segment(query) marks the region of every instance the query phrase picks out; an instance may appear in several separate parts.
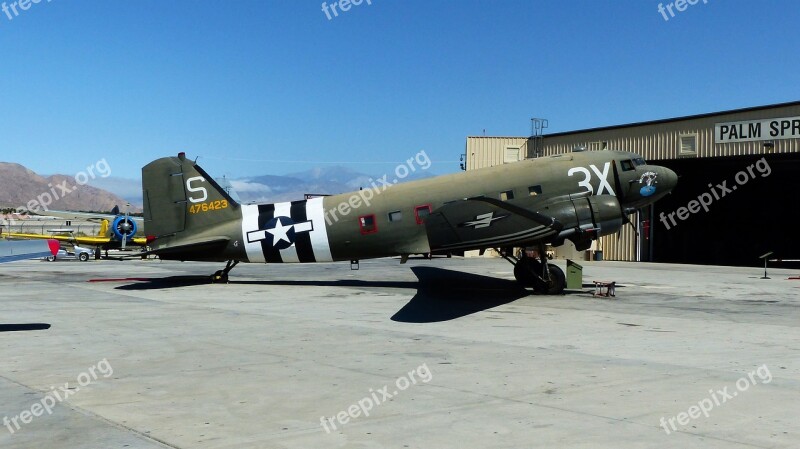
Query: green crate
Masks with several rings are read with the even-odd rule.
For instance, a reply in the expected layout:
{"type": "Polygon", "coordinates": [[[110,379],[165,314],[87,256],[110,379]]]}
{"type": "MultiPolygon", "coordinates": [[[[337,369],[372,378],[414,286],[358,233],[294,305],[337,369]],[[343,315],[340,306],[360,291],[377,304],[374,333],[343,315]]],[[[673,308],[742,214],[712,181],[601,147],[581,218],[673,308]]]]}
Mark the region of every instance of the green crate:
{"type": "Polygon", "coordinates": [[[566,284],[566,289],[581,289],[583,285],[582,278],[583,267],[573,261],[568,259],[567,261],[566,284]]]}

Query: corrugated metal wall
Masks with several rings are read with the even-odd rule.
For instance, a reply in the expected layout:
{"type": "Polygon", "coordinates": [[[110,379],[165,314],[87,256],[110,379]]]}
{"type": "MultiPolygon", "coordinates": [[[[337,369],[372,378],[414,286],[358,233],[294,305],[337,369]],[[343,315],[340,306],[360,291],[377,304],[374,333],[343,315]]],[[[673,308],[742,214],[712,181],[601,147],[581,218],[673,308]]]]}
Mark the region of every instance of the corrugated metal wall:
{"type": "MultiPolygon", "coordinates": [[[[603,249],[603,257],[605,260],[628,261],[636,261],[636,235],[633,228],[629,225],[625,225],[622,229],[620,237],[616,234],[599,238],[597,245],[597,249],[603,249]]],[[[632,214],[629,218],[633,223],[636,223],[636,214],[632,214]]]]}
{"type": "MultiPolygon", "coordinates": [[[[621,150],[635,152],[649,161],[654,161],[681,158],[700,158],[800,152],[800,139],[773,140],[774,148],[766,149],[762,141],[730,143],[714,143],[715,124],[720,123],[800,116],[800,102],[788,105],[775,106],[657,122],[645,123],[544,136],[543,145],[543,155],[550,155],[571,152],[577,147],[584,147],[588,150],[621,150]],[[697,135],[696,153],[681,153],[681,136],[697,135]]],[[[467,137],[467,170],[502,164],[506,146],[522,146],[528,138],[510,137],[467,137]]],[[[615,235],[601,238],[597,245],[606,260],[637,261],[635,233],[630,226],[625,226],[619,238],[615,235]]]]}
{"type": "Polygon", "coordinates": [[[528,137],[479,137],[474,136],[467,137],[466,150],[466,166],[467,170],[500,165],[504,163],[505,149],[508,147],[519,147],[521,157],[524,158],[527,153],[528,137]]]}
{"type": "MultiPolygon", "coordinates": [[[[719,123],[800,116],[800,104],[788,106],[776,107],[768,107],[742,112],[726,113],[698,118],[677,119],[672,121],[651,124],[647,123],[593,130],[559,134],[544,137],[544,155],[571,152],[575,147],[584,146],[589,150],[600,149],[598,143],[607,142],[607,149],[625,150],[638,153],[648,160],[662,160],[683,157],[715,157],[760,154],[765,152],[762,141],[733,143],[714,143],[715,124],[719,123]],[[688,155],[680,154],[680,136],[697,134],[697,153],[688,155]]],[[[786,140],[773,140],[774,148],[769,152],[778,153],[800,152],[800,139],[788,139],[786,140]]]]}
{"type": "MultiPolygon", "coordinates": [[[[657,131],[642,135],[638,128],[629,128],[604,132],[581,133],[572,136],[544,137],[544,154],[549,155],[570,152],[575,148],[583,146],[590,150],[597,142],[607,142],[607,149],[631,151],[639,154],[648,160],[658,160],[675,159],[681,157],[716,157],[761,154],[765,152],[763,141],[715,144],[713,123],[710,128],[688,128],[666,131],[657,131]],[[688,155],[680,154],[680,136],[697,134],[697,153],[688,155]],[[628,131],[628,136],[614,136],[622,131],[628,131]]],[[[800,140],[796,139],[774,140],[774,147],[769,153],[781,153],[800,152],[800,140]]]]}

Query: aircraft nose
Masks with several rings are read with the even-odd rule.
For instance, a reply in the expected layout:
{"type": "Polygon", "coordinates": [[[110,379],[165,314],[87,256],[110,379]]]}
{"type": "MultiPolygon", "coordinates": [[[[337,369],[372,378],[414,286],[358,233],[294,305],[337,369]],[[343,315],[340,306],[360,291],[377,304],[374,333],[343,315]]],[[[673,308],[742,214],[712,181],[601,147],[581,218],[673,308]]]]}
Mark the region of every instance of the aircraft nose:
{"type": "Polygon", "coordinates": [[[664,167],[659,167],[657,172],[659,173],[659,181],[660,187],[664,190],[668,192],[672,191],[677,185],[678,181],[678,175],[672,170],[668,168],[664,167]]]}

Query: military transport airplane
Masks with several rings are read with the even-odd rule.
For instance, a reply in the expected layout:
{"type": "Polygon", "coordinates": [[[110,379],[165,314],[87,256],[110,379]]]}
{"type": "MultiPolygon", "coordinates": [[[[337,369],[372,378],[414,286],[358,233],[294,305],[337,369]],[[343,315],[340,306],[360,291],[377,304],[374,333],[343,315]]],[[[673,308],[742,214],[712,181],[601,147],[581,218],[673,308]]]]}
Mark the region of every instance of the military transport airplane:
{"type": "Polygon", "coordinates": [[[514,274],[519,282],[541,293],[556,294],[563,291],[566,277],[560,268],[547,262],[545,243],[558,246],[571,239],[579,250],[588,248],[593,239],[618,232],[632,212],[659,199],[671,191],[677,183],[676,173],[666,168],[647,164],[639,155],[619,151],[589,151],[556,155],[400,184],[386,183],[379,187],[344,194],[276,204],[239,204],[200,167],[183,154],[153,161],[142,169],[145,224],[152,251],[163,259],[228,262],[224,269],[213,274],[212,281],[227,282],[229,271],[240,262],[261,263],[303,263],[341,261],[400,256],[403,263],[413,254],[481,249],[538,246],[541,258],[515,257],[507,252],[505,258],[515,265],[514,274]]]}

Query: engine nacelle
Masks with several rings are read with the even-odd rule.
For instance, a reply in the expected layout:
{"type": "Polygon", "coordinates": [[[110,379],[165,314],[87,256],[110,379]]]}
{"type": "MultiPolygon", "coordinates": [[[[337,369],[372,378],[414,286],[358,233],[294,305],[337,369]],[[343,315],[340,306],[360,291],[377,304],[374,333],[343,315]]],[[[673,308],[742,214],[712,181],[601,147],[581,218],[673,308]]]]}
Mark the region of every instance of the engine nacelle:
{"type": "Polygon", "coordinates": [[[600,195],[574,200],[576,215],[578,218],[580,229],[591,225],[594,229],[597,236],[603,236],[613,234],[619,231],[623,225],[623,218],[621,206],[616,196],[608,195],[600,195]]]}
{"type": "Polygon", "coordinates": [[[621,207],[617,197],[610,195],[601,195],[597,196],[586,196],[576,197],[553,203],[540,212],[556,217],[565,227],[553,242],[554,246],[559,246],[566,239],[573,241],[578,250],[587,249],[593,239],[602,236],[613,234],[619,231],[623,225],[623,217],[621,207]]]}

